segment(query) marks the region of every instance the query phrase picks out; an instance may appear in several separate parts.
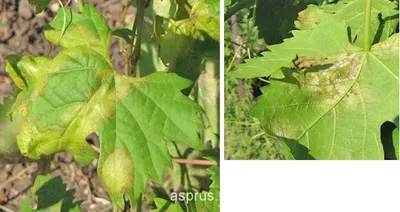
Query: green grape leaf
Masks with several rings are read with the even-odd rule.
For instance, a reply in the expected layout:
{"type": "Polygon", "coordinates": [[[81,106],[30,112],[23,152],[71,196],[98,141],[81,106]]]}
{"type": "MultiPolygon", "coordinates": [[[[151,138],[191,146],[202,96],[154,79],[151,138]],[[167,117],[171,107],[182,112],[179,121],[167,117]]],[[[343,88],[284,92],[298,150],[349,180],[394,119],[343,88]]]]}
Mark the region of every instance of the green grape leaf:
{"type": "Polygon", "coordinates": [[[177,12],[178,10],[178,5],[176,1],[177,0],[155,0],[153,3],[153,10],[156,15],[166,18],[173,18],[177,12]]]}
{"type": "Polygon", "coordinates": [[[37,209],[33,210],[30,205],[31,199],[29,195],[24,199],[23,204],[20,210],[22,212],[40,211],[40,212],[63,211],[68,211],[77,212],[81,211],[79,205],[83,202],[81,201],[73,202],[75,190],[66,190],[66,184],[63,183],[61,176],[53,177],[49,175],[44,176],[40,175],[36,177],[32,190],[34,198],[37,203],[37,209]]]}
{"type": "Polygon", "coordinates": [[[393,144],[395,151],[395,155],[398,161],[400,159],[399,156],[400,143],[399,142],[399,130],[397,127],[393,132],[392,134],[393,144]]]}
{"type": "Polygon", "coordinates": [[[224,20],[227,21],[228,19],[239,11],[245,8],[249,8],[253,5],[254,5],[256,1],[254,0],[233,0],[229,1],[225,1],[226,10],[224,16],[224,20]],[[228,7],[226,6],[230,6],[228,7]]]}
{"type": "Polygon", "coordinates": [[[205,15],[201,13],[196,15],[196,13],[190,18],[177,21],[170,21],[170,26],[168,27],[173,33],[200,40],[205,40],[207,36],[208,36],[215,40],[219,40],[219,22],[217,18],[209,15],[205,15]]]}
{"type": "Polygon", "coordinates": [[[36,9],[36,12],[37,14],[41,12],[45,9],[46,9],[49,4],[52,1],[50,0],[29,0],[30,3],[35,5],[36,9]]]}
{"type": "MultiPolygon", "coordinates": [[[[185,201],[188,211],[195,212],[199,212],[220,211],[220,200],[219,202],[220,194],[220,166],[219,159],[220,161],[219,149],[204,153],[207,155],[205,157],[207,160],[216,161],[218,165],[211,166],[208,170],[211,174],[211,178],[213,182],[208,192],[204,191],[200,193],[186,193],[185,199],[180,199],[182,198],[181,193],[177,193],[175,197],[171,196],[171,200],[177,199],[178,200],[185,201]]],[[[158,209],[151,210],[155,212],[158,211],[181,211],[182,208],[178,204],[159,198],[155,198],[155,203],[158,209]]]]}
{"type": "Polygon", "coordinates": [[[301,31],[297,30],[293,31],[294,38],[285,39],[283,44],[269,45],[269,51],[262,53],[263,57],[257,57],[252,59],[246,60],[244,64],[240,64],[236,66],[237,70],[228,73],[230,76],[238,78],[251,78],[268,76],[277,71],[282,67],[286,67],[289,68],[293,66],[293,61],[296,57],[296,55],[300,56],[319,57],[327,57],[332,55],[336,55],[348,48],[353,48],[348,41],[347,34],[344,22],[339,22],[330,17],[328,17],[322,21],[318,28],[314,30],[301,31]],[[329,42],[329,48],[325,45],[329,42]]]}
{"type": "MultiPolygon", "coordinates": [[[[346,26],[350,27],[349,31],[350,35],[350,39],[352,43],[357,46],[362,47],[364,38],[364,20],[365,14],[366,0],[344,0],[336,2],[338,4],[331,4],[325,5],[321,7],[325,12],[329,13],[333,13],[335,18],[338,20],[345,20],[346,26]]],[[[398,6],[393,2],[386,0],[372,0],[371,16],[370,27],[371,31],[369,34],[369,39],[372,44],[374,44],[385,40],[396,31],[399,22],[398,15],[398,6]]]]}
{"type": "MultiPolygon", "coordinates": [[[[218,0],[206,0],[202,1],[197,1],[198,4],[204,4],[210,12],[212,14],[216,14],[214,15],[218,18],[220,14],[220,1],[218,0]]],[[[196,3],[194,6],[193,4],[193,7],[197,7],[196,3]]]]}
{"type": "Polygon", "coordinates": [[[219,150],[215,151],[214,151],[207,155],[205,158],[209,160],[216,161],[217,163],[217,165],[215,165],[209,168],[208,170],[211,174],[211,178],[213,181],[213,182],[210,187],[212,189],[220,189],[220,157],[219,150]]]}
{"type": "Polygon", "coordinates": [[[169,71],[176,73],[180,76],[195,81],[197,80],[204,65],[203,60],[209,58],[217,61],[219,57],[218,55],[219,27],[219,17],[213,13],[213,7],[202,1],[196,1],[192,9],[192,15],[188,18],[176,21],[172,20],[169,20],[165,27],[165,33],[159,38],[160,46],[160,57],[165,64],[169,64],[169,71]]]}
{"type": "Polygon", "coordinates": [[[208,37],[212,38],[216,41],[219,41],[220,36],[219,17],[219,1],[213,0],[206,0],[204,1],[198,1],[193,5],[191,17],[187,19],[173,23],[173,27],[175,28],[175,32],[182,32],[176,34],[181,34],[192,37],[196,39],[203,40],[208,37]]]}
{"type": "MultiPolygon", "coordinates": [[[[183,36],[189,39],[195,39],[204,41],[208,37],[213,39],[219,42],[219,17],[215,13],[215,9],[210,5],[206,3],[209,1],[198,1],[193,7],[191,17],[177,21],[169,20],[166,35],[170,34],[183,36]]],[[[169,43],[164,42],[164,46],[169,43]]],[[[210,2],[216,2],[211,0],[210,0],[210,2]]],[[[177,44],[174,41],[173,44],[177,44]]],[[[184,49],[183,47],[178,49],[184,49]]]]}
{"type": "Polygon", "coordinates": [[[14,120],[12,123],[6,115],[9,110],[14,102],[14,101],[9,99],[5,99],[4,104],[0,104],[0,161],[8,163],[18,162],[22,157],[20,153],[16,142],[16,138],[19,130],[19,120],[14,120]]]}
{"type": "Polygon", "coordinates": [[[194,51],[192,51],[192,48],[196,45],[196,41],[187,36],[183,35],[176,34],[173,30],[175,28],[168,28],[166,34],[161,37],[160,40],[160,45],[161,47],[160,52],[160,56],[164,63],[170,63],[177,59],[181,55],[187,55],[194,51]]]}
{"type": "Polygon", "coordinates": [[[224,0],[224,7],[226,7],[230,5],[231,4],[231,0],[224,0]]]}
{"type": "Polygon", "coordinates": [[[75,47],[84,46],[92,49],[109,60],[109,54],[108,49],[112,32],[107,25],[107,23],[103,16],[97,13],[95,7],[86,5],[84,8],[82,13],[76,13],[69,9],[59,9],[57,12],[57,18],[45,27],[45,38],[49,41],[66,49],[71,49],[75,47]],[[67,26],[69,30],[65,30],[67,26]]]}
{"type": "Polygon", "coordinates": [[[136,200],[141,192],[145,190],[148,176],[160,183],[162,179],[165,165],[172,166],[167,147],[167,141],[176,141],[196,149],[200,149],[201,147],[197,133],[197,130],[203,128],[202,123],[198,117],[202,110],[199,106],[183,95],[180,91],[192,83],[188,80],[181,78],[174,74],[154,73],[145,78],[136,79],[125,77],[117,77],[116,82],[117,96],[116,108],[117,112],[112,119],[99,128],[100,139],[108,141],[102,143],[101,148],[102,155],[100,156],[99,169],[99,174],[110,193],[116,199],[123,201],[121,193],[128,193],[132,201],[136,200]],[[109,160],[114,160],[113,157],[117,153],[118,157],[123,157],[125,162],[134,165],[134,180],[123,186],[116,185],[122,181],[117,170],[112,172],[107,164],[109,160]],[[110,174],[103,174],[106,172],[110,174]]]}
{"type": "Polygon", "coordinates": [[[217,164],[209,168],[208,170],[211,174],[211,178],[213,182],[210,187],[210,191],[208,192],[203,192],[202,195],[208,198],[204,199],[206,198],[200,199],[196,199],[195,203],[196,207],[196,208],[200,209],[197,211],[220,211],[220,159],[219,148],[217,151],[213,151],[212,153],[205,157],[205,158],[209,160],[213,160],[217,162],[217,164]]]}
{"type": "MultiPolygon", "coordinates": [[[[304,0],[301,2],[305,3],[310,4],[316,3],[318,5],[322,5],[327,3],[331,3],[335,1],[336,0],[304,0]]],[[[299,2],[300,2],[302,1],[300,0],[296,0],[299,2]]]]}
{"type": "MultiPolygon", "coordinates": [[[[188,207],[188,211],[193,212],[215,212],[220,211],[219,202],[220,201],[213,201],[215,200],[214,195],[215,197],[215,193],[205,192],[201,192],[203,193],[197,193],[197,197],[191,201],[186,201],[187,207],[188,207]]],[[[183,210],[181,206],[177,203],[173,203],[164,199],[159,198],[155,198],[154,200],[157,208],[150,211],[155,212],[183,212],[183,210]]],[[[218,195],[219,197],[219,192],[218,195]]]]}
{"type": "Polygon", "coordinates": [[[314,29],[319,24],[320,20],[328,14],[323,10],[317,6],[310,4],[312,5],[308,5],[306,10],[301,11],[298,16],[298,20],[295,21],[295,26],[297,29],[304,30],[314,29]]]}
{"type": "Polygon", "coordinates": [[[220,190],[218,189],[213,189],[209,192],[203,192],[200,194],[204,197],[201,199],[202,198],[197,198],[194,203],[195,203],[195,207],[196,209],[195,211],[199,212],[220,211],[220,203],[219,199],[220,195],[220,190]]]}
{"type": "Polygon", "coordinates": [[[284,158],[287,160],[295,160],[295,159],[292,153],[291,152],[290,148],[288,146],[284,146],[284,151],[283,155],[284,153],[284,158]]]}
{"type": "Polygon", "coordinates": [[[205,127],[200,117],[204,113],[201,107],[180,92],[193,83],[172,73],[157,72],[142,78],[135,78],[119,75],[113,68],[107,52],[111,31],[92,5],[85,5],[83,13],[78,14],[69,10],[64,11],[70,15],[67,29],[60,28],[57,18],[45,32],[46,38],[58,42],[58,35],[64,36],[60,43],[64,48],[55,58],[13,55],[7,56],[7,70],[16,81],[16,85],[22,90],[11,110],[11,117],[22,117],[21,127],[17,140],[18,146],[22,154],[32,158],[38,158],[43,155],[49,155],[56,152],[67,151],[73,154],[78,161],[84,164],[89,163],[96,155],[85,139],[91,132],[97,132],[100,136],[101,151],[98,171],[106,189],[119,206],[123,207],[123,195],[128,194],[133,205],[141,193],[145,191],[147,182],[150,179],[161,182],[165,166],[171,166],[171,161],[166,142],[175,141],[196,149],[201,149],[202,145],[197,132],[205,127]],[[85,37],[80,33],[85,32],[85,37]]]}
{"type": "Polygon", "coordinates": [[[127,28],[123,28],[119,29],[116,29],[112,31],[112,35],[123,39],[125,40],[125,42],[129,44],[132,43],[131,35],[133,34],[132,30],[131,30],[127,28]]]}
{"type": "Polygon", "coordinates": [[[173,203],[163,199],[159,198],[155,198],[154,201],[157,208],[150,211],[153,212],[184,212],[182,208],[181,208],[179,204],[173,203]]]}
{"type": "MultiPolygon", "coordinates": [[[[292,156],[297,159],[384,159],[384,153],[380,137],[380,126],[386,121],[393,121],[398,116],[399,110],[398,97],[399,93],[398,70],[399,66],[398,57],[398,34],[393,35],[385,41],[374,45],[369,52],[363,52],[359,47],[351,48],[345,44],[346,27],[343,22],[339,22],[328,16],[314,31],[308,31],[294,32],[294,37],[275,47],[280,53],[295,54],[314,57],[319,56],[327,57],[325,61],[302,69],[285,66],[270,76],[271,84],[262,88],[263,94],[249,113],[258,118],[263,128],[271,140],[285,142],[291,150],[292,156]],[[322,32],[329,33],[330,42],[321,37],[315,38],[322,32]],[[313,39],[313,45],[308,45],[306,50],[303,45],[313,39]],[[329,44],[330,49],[318,48],[329,44]],[[291,46],[286,45],[291,42],[291,46]]],[[[273,48],[271,53],[264,54],[266,60],[270,59],[269,55],[277,55],[273,48]]],[[[281,54],[283,58],[286,54],[281,54]]]]}

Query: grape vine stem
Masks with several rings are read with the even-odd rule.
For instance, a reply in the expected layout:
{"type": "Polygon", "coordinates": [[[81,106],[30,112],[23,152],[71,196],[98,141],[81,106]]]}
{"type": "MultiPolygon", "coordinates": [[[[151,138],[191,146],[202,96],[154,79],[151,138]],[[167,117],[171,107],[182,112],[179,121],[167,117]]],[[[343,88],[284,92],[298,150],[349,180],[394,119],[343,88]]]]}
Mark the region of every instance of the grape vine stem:
{"type": "Polygon", "coordinates": [[[0,205],[0,209],[4,211],[5,212],[15,212],[13,210],[9,209],[4,206],[0,205]]]}
{"type": "Polygon", "coordinates": [[[138,203],[136,207],[136,210],[137,212],[141,212],[142,204],[142,194],[140,194],[138,201],[138,203]]]}
{"type": "Polygon", "coordinates": [[[133,46],[133,42],[135,42],[133,52],[131,57],[132,71],[131,73],[135,73],[136,77],[140,77],[140,70],[137,70],[137,62],[139,61],[140,57],[141,44],[142,32],[144,20],[144,16],[146,5],[146,0],[140,0],[136,1],[138,2],[136,14],[134,23],[132,31],[133,35],[132,38],[132,42],[131,46],[133,46]],[[135,34],[137,39],[133,39],[135,34]]]}

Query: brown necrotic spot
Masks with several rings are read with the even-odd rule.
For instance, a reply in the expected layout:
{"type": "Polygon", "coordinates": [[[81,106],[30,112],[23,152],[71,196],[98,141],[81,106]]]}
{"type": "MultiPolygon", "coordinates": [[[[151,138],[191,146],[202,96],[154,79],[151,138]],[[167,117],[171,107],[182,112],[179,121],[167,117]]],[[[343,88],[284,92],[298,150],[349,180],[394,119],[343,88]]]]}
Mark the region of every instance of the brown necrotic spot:
{"type": "Polygon", "coordinates": [[[312,66],[315,64],[319,63],[328,59],[329,58],[323,57],[308,57],[300,56],[296,55],[296,58],[292,60],[293,64],[293,68],[301,69],[313,67],[312,66]]]}

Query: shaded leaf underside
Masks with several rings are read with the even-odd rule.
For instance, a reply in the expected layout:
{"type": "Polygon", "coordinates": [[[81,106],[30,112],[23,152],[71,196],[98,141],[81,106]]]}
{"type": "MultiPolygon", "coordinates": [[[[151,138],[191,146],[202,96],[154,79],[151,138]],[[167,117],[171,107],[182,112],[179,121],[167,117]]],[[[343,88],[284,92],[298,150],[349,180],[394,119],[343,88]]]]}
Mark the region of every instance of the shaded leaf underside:
{"type": "Polygon", "coordinates": [[[37,209],[34,211],[30,205],[31,201],[30,195],[27,195],[20,210],[22,212],[29,212],[38,211],[42,212],[61,211],[70,211],[77,212],[81,211],[79,206],[82,201],[73,202],[74,200],[74,196],[75,190],[66,190],[66,184],[63,184],[61,176],[55,177],[48,175],[44,176],[40,175],[36,177],[32,190],[33,196],[37,203],[37,209]]]}

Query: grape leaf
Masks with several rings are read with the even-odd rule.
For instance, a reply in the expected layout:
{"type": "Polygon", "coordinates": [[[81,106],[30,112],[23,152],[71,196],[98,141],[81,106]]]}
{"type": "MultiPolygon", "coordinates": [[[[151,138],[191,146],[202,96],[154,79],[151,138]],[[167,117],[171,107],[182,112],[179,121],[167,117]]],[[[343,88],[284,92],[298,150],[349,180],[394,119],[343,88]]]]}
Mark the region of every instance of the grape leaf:
{"type": "Polygon", "coordinates": [[[186,19],[176,21],[170,20],[168,28],[169,32],[165,34],[171,33],[188,37],[195,39],[204,41],[208,37],[209,37],[217,41],[219,40],[219,21],[218,17],[211,13],[208,9],[208,7],[202,5],[206,4],[199,4],[198,7],[193,8],[193,13],[191,17],[186,19]]]}
{"type": "Polygon", "coordinates": [[[45,38],[49,41],[66,49],[71,49],[75,47],[79,47],[84,46],[93,50],[103,56],[109,61],[110,61],[108,49],[112,32],[107,25],[107,23],[103,16],[99,15],[93,6],[85,6],[82,13],[76,13],[69,9],[61,9],[57,11],[57,18],[45,27],[45,38]],[[62,30],[67,26],[69,30],[62,30]],[[65,26],[63,25],[65,20],[65,26]]]}
{"type": "MultiPolygon", "coordinates": [[[[196,199],[187,202],[187,206],[188,210],[186,211],[195,212],[215,212],[220,211],[219,204],[219,202],[211,200],[215,195],[216,194],[210,195],[210,193],[208,192],[203,192],[199,194],[198,193],[196,199]],[[201,194],[201,199],[200,197],[201,194]]],[[[155,198],[156,209],[150,210],[153,212],[183,212],[183,210],[181,206],[177,203],[173,203],[163,199],[159,198],[155,198]]],[[[219,197],[219,192],[218,195],[219,197]]]]}
{"type": "Polygon", "coordinates": [[[207,152],[205,157],[207,160],[216,161],[217,164],[207,169],[211,174],[212,183],[209,191],[204,191],[200,193],[194,193],[194,199],[190,201],[186,201],[188,209],[188,211],[196,211],[200,212],[215,211],[220,211],[220,170],[219,149],[217,149],[207,152]]]}
{"type": "Polygon", "coordinates": [[[264,38],[266,44],[269,45],[280,43],[286,38],[291,37],[290,31],[294,29],[293,23],[297,18],[298,13],[306,8],[306,5],[303,3],[298,3],[294,0],[277,1],[273,0],[265,0],[263,1],[257,1],[255,23],[259,30],[259,37],[264,38]]]}
{"type": "Polygon", "coordinates": [[[203,197],[203,199],[198,198],[194,203],[195,203],[195,207],[197,212],[219,211],[220,211],[220,203],[219,199],[220,195],[220,191],[219,189],[217,190],[212,190],[209,192],[202,192],[201,194],[203,197]]]}
{"type": "Polygon", "coordinates": [[[399,139],[399,129],[397,128],[393,131],[392,135],[393,143],[395,151],[395,154],[397,155],[395,155],[398,160],[400,159],[399,156],[399,148],[400,150],[399,146],[400,148],[399,139]]]}
{"type": "Polygon", "coordinates": [[[212,152],[205,157],[207,160],[216,161],[217,163],[217,165],[215,165],[209,168],[208,170],[211,174],[211,178],[213,181],[212,185],[209,187],[212,189],[220,189],[220,157],[219,150],[212,152]]]}
{"type": "MultiPolygon", "coordinates": [[[[308,25],[307,22],[312,22],[316,19],[319,19],[326,15],[333,15],[338,20],[344,20],[349,29],[350,38],[351,42],[360,47],[363,47],[364,33],[364,21],[366,0],[343,0],[338,2],[335,4],[327,4],[323,5],[319,8],[311,5],[299,14],[299,21],[296,21],[296,26],[300,29],[308,29],[315,28],[316,24],[308,25]],[[304,26],[309,25],[308,27],[304,26]]],[[[386,40],[391,35],[395,32],[398,24],[398,10],[396,4],[387,0],[372,0],[371,17],[371,22],[370,20],[371,30],[369,40],[373,44],[386,40]]]]}
{"type": "MultiPolygon", "coordinates": [[[[200,149],[201,147],[197,134],[197,130],[203,127],[198,115],[202,111],[200,107],[195,104],[189,99],[179,92],[191,84],[188,80],[181,78],[174,74],[154,73],[145,78],[135,79],[124,77],[119,77],[116,81],[117,97],[116,107],[117,113],[112,119],[99,128],[100,139],[108,142],[103,142],[101,146],[102,155],[100,156],[99,169],[99,175],[101,176],[106,187],[112,196],[119,201],[123,201],[121,193],[128,193],[132,201],[135,201],[146,187],[147,179],[149,176],[159,182],[162,180],[165,165],[172,166],[167,149],[167,141],[174,141],[186,144],[193,148],[200,149]],[[125,156],[120,160],[134,164],[134,180],[130,182],[128,186],[116,186],[123,181],[119,176],[119,170],[124,170],[116,168],[114,173],[107,165],[107,160],[113,160],[113,156],[116,152],[119,157],[125,156]],[[125,189],[128,187],[132,188],[124,192],[119,192],[118,188],[125,189]]],[[[125,162],[120,162],[122,167],[125,162]]]]}
{"type": "Polygon", "coordinates": [[[177,4],[176,0],[155,0],[153,4],[153,10],[156,15],[166,18],[173,18],[177,12],[178,8],[178,4],[177,4]]]}
{"type": "MultiPolygon", "coordinates": [[[[207,7],[211,14],[215,14],[216,17],[219,18],[220,12],[220,1],[218,0],[204,0],[203,2],[201,1],[197,1],[197,3],[205,3],[203,4],[207,7]]],[[[194,5],[192,6],[196,6],[198,5],[194,5]]]]}
{"type": "Polygon", "coordinates": [[[217,41],[219,41],[219,17],[212,12],[216,9],[212,5],[208,5],[206,2],[200,1],[195,1],[192,9],[192,13],[190,17],[185,19],[175,21],[170,19],[168,20],[165,33],[159,38],[160,46],[160,57],[165,64],[169,64],[169,71],[176,73],[180,76],[195,81],[197,80],[204,64],[203,61],[209,58],[217,61],[219,57],[218,45],[217,41]]]}
{"type": "Polygon", "coordinates": [[[200,40],[204,40],[207,36],[219,42],[219,16],[215,14],[214,7],[212,7],[204,1],[196,1],[196,3],[193,7],[191,17],[182,20],[176,21],[171,21],[170,24],[171,31],[177,34],[188,36],[200,40]]]}
{"type": "MultiPolygon", "coordinates": [[[[301,2],[306,3],[311,3],[309,4],[314,3],[318,4],[316,5],[321,5],[329,3],[335,2],[335,0],[304,0],[301,2]]],[[[296,1],[300,1],[302,0],[298,0],[296,1]]]]}
{"type": "MultiPolygon", "coordinates": [[[[284,52],[291,55],[296,54],[314,57],[316,53],[329,59],[310,68],[298,70],[283,66],[280,70],[271,75],[271,85],[262,88],[263,94],[249,113],[258,118],[263,128],[272,140],[285,142],[291,150],[293,157],[297,159],[383,159],[384,155],[380,137],[380,126],[386,121],[393,121],[399,113],[398,97],[399,93],[398,76],[398,34],[393,35],[385,41],[374,45],[369,52],[364,52],[360,49],[347,47],[343,49],[345,30],[344,22],[339,22],[328,16],[315,30],[311,31],[294,32],[294,37],[275,47],[280,53],[284,52]],[[329,33],[330,41],[314,38],[322,32],[329,33]],[[314,44],[305,49],[304,43],[308,42],[311,38],[314,44]],[[329,44],[329,51],[319,47],[325,46],[329,44]],[[292,46],[286,49],[288,42],[292,46]]],[[[265,54],[265,60],[270,59],[269,55],[275,56],[273,48],[271,53],[265,54]]]]}
{"type": "Polygon", "coordinates": [[[183,210],[180,206],[179,204],[169,202],[169,201],[159,198],[155,198],[154,200],[157,208],[150,211],[153,212],[183,212],[183,210]]]}
{"type": "MultiPolygon", "coordinates": [[[[219,202],[220,194],[220,178],[219,180],[220,175],[219,150],[206,153],[207,156],[205,158],[208,160],[216,161],[218,165],[211,166],[208,170],[211,174],[211,178],[213,182],[208,192],[204,191],[200,193],[192,193],[193,200],[186,199],[185,201],[188,211],[196,212],[220,211],[220,200],[219,202]]],[[[159,198],[155,198],[155,203],[158,209],[151,210],[155,212],[162,211],[176,211],[178,212],[183,210],[178,204],[159,198]]],[[[179,195],[177,198],[181,198],[179,195]]]]}
{"type": "Polygon", "coordinates": [[[230,6],[226,8],[226,10],[224,16],[224,20],[226,21],[234,15],[239,11],[245,8],[249,8],[254,5],[256,1],[254,0],[232,0],[230,1],[225,1],[225,6],[230,6]]]}
{"type": "MultiPolygon", "coordinates": [[[[372,0],[371,16],[370,27],[371,31],[369,34],[369,41],[373,44],[386,40],[388,37],[394,33],[396,29],[399,22],[398,19],[398,11],[397,6],[395,3],[385,0],[372,0]]],[[[364,38],[364,18],[365,14],[366,0],[357,0],[353,1],[339,1],[337,5],[337,10],[334,16],[337,20],[345,20],[347,26],[349,26],[351,31],[350,33],[351,38],[355,45],[362,47],[364,38]]]]}
{"type": "Polygon", "coordinates": [[[45,9],[46,9],[49,4],[52,1],[50,0],[29,0],[30,3],[35,5],[36,7],[36,12],[37,14],[41,12],[45,9]]]}
{"type": "Polygon", "coordinates": [[[173,73],[154,73],[142,78],[134,78],[120,75],[114,71],[107,50],[111,36],[111,32],[102,16],[98,14],[93,6],[85,4],[83,14],[78,14],[69,9],[64,11],[68,14],[68,26],[63,34],[60,20],[63,16],[63,10],[59,10],[57,17],[45,31],[45,37],[54,43],[58,43],[65,48],[54,58],[13,55],[7,56],[7,70],[16,82],[16,84],[22,91],[18,96],[11,112],[11,117],[22,117],[21,129],[17,138],[19,148],[24,155],[34,158],[62,151],[69,151],[81,163],[87,164],[96,156],[85,138],[94,131],[100,135],[101,150],[98,171],[106,189],[119,206],[123,207],[123,194],[128,194],[133,204],[141,193],[145,191],[147,180],[152,179],[158,182],[162,179],[164,167],[172,165],[167,149],[167,141],[176,141],[198,150],[202,147],[197,132],[204,127],[199,116],[203,113],[202,108],[180,92],[192,84],[189,80],[184,79],[173,73]],[[58,36],[63,36],[61,42],[58,36]]]}
{"type": "Polygon", "coordinates": [[[208,192],[203,192],[203,195],[209,197],[205,201],[201,199],[196,200],[195,202],[196,208],[200,209],[197,211],[220,211],[220,159],[219,148],[218,151],[215,151],[210,154],[205,159],[217,161],[217,165],[211,166],[208,170],[211,174],[211,178],[213,182],[210,187],[210,191],[208,192]]]}
{"type": "Polygon", "coordinates": [[[283,67],[291,67],[296,56],[327,57],[331,55],[335,55],[348,49],[353,48],[348,41],[347,34],[344,22],[339,22],[330,17],[322,21],[318,28],[312,31],[311,30],[303,31],[296,30],[292,32],[295,38],[285,39],[283,44],[270,45],[268,48],[272,51],[262,52],[263,57],[257,57],[252,59],[246,60],[246,63],[236,65],[237,70],[228,73],[230,76],[238,78],[251,78],[268,76],[283,67]],[[325,45],[329,42],[329,48],[325,45]]]}
{"type": "Polygon", "coordinates": [[[124,28],[120,29],[116,29],[112,31],[112,35],[116,37],[118,37],[124,39],[126,43],[132,43],[131,35],[133,34],[132,30],[131,30],[127,28],[124,28]]]}
{"type": "Polygon", "coordinates": [[[40,175],[36,177],[32,190],[34,198],[37,202],[37,209],[35,210],[31,209],[30,202],[31,196],[27,195],[20,210],[21,212],[42,211],[40,212],[53,211],[70,211],[77,212],[81,211],[79,205],[83,202],[81,201],[73,202],[75,190],[66,190],[66,185],[62,181],[61,176],[53,177],[49,175],[44,176],[40,175]]]}
{"type": "Polygon", "coordinates": [[[16,141],[16,137],[18,133],[19,129],[19,120],[15,120],[12,123],[6,115],[8,111],[11,107],[14,101],[9,99],[5,99],[4,104],[0,104],[0,161],[3,163],[12,163],[19,162],[22,157],[17,146],[16,141]]]}
{"type": "Polygon", "coordinates": [[[108,116],[113,110],[107,101],[113,100],[111,72],[112,67],[97,53],[84,46],[78,48],[66,49],[62,51],[53,59],[42,57],[12,55],[6,56],[7,64],[6,69],[14,79],[15,73],[21,73],[22,78],[15,78],[27,83],[19,87],[22,91],[18,96],[11,112],[12,117],[22,114],[22,119],[20,130],[17,140],[21,153],[26,156],[37,159],[43,154],[50,154],[61,151],[68,151],[74,154],[75,158],[85,164],[89,163],[96,156],[90,145],[85,142],[85,138],[96,129],[96,122],[100,119],[108,116]]]}
{"type": "Polygon", "coordinates": [[[226,7],[230,5],[231,4],[231,0],[224,0],[224,7],[226,7]]]}
{"type": "Polygon", "coordinates": [[[298,14],[298,20],[295,21],[295,25],[297,29],[305,30],[314,29],[319,23],[321,19],[322,18],[327,15],[329,14],[323,11],[325,10],[320,9],[318,6],[310,4],[306,7],[308,8],[302,11],[298,14]]]}

